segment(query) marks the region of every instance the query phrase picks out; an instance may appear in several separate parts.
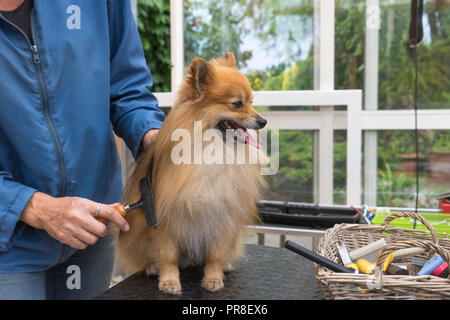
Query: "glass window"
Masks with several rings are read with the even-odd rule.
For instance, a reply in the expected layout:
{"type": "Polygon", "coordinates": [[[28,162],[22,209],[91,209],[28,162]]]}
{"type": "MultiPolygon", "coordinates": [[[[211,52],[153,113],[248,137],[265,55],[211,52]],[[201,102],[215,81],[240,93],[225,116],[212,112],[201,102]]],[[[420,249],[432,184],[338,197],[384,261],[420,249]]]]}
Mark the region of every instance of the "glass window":
{"type": "MultiPolygon", "coordinates": [[[[398,207],[415,207],[416,180],[415,132],[411,130],[384,130],[378,132],[378,149],[377,192],[377,206],[398,207]]],[[[450,191],[450,130],[430,130],[428,131],[419,131],[419,207],[426,208],[438,208],[437,195],[450,191]]]]}
{"type": "MultiPolygon", "coordinates": [[[[335,89],[350,89],[377,90],[374,101],[363,101],[369,104],[362,108],[383,110],[394,109],[405,110],[414,108],[414,92],[415,69],[413,52],[409,46],[410,10],[411,2],[401,0],[379,1],[380,26],[377,33],[378,41],[366,42],[366,14],[374,11],[367,11],[366,0],[335,0],[335,89]],[[376,74],[366,74],[366,51],[376,50],[378,57],[373,63],[377,63],[376,74]],[[367,86],[365,82],[378,78],[377,82],[367,86]]],[[[423,39],[417,50],[418,76],[417,105],[419,109],[450,109],[450,22],[450,7],[442,1],[425,0],[422,18],[423,30],[423,39]]],[[[392,131],[378,131],[376,135],[377,147],[371,148],[370,154],[363,154],[363,157],[375,157],[377,161],[377,168],[365,168],[367,174],[376,180],[376,206],[415,207],[415,148],[414,131],[392,131]]],[[[444,156],[450,151],[450,130],[440,131],[419,131],[419,172],[419,206],[437,208],[436,194],[448,191],[448,167],[450,160],[444,156]],[[431,170],[440,170],[445,172],[435,173],[431,170]]],[[[340,203],[337,198],[340,186],[339,179],[345,167],[339,165],[340,151],[334,149],[335,161],[335,170],[334,184],[335,202],[340,203]]],[[[339,134],[335,133],[335,148],[339,148],[339,134]]],[[[366,99],[370,92],[362,92],[366,99]]]]}
{"type": "MultiPolygon", "coordinates": [[[[410,1],[398,0],[380,1],[379,11],[380,15],[380,24],[378,44],[374,43],[365,43],[366,21],[366,0],[335,0],[335,89],[351,89],[364,88],[365,50],[367,45],[378,51],[378,109],[412,109],[414,94],[414,65],[413,54],[408,44],[409,37],[410,13],[410,1]]],[[[450,109],[450,6],[444,1],[425,0],[422,19],[423,29],[423,40],[418,48],[418,109],[450,109]]]]}
{"type": "MultiPolygon", "coordinates": [[[[277,0],[247,1],[234,1],[228,0],[214,1],[210,0],[204,1],[189,0],[184,2],[185,44],[185,64],[188,65],[193,58],[198,56],[209,59],[223,55],[227,51],[231,51],[235,54],[238,67],[249,79],[253,90],[302,90],[313,89],[313,21],[314,10],[312,0],[295,1],[277,0]]],[[[313,131],[280,130],[279,135],[280,168],[278,174],[268,177],[269,189],[264,199],[313,202],[313,131]]],[[[273,111],[317,110],[317,107],[255,107],[259,111],[275,110],[273,111]]]]}
{"type": "Polygon", "coordinates": [[[364,50],[365,28],[365,0],[335,0],[335,89],[359,89],[363,88],[364,65],[364,50]]]}
{"type": "MultiPolygon", "coordinates": [[[[408,45],[410,17],[410,1],[395,1],[383,2],[381,9],[381,23],[379,47],[379,109],[412,109],[414,99],[414,65],[413,53],[408,45]]],[[[417,49],[418,59],[418,109],[429,109],[450,108],[450,33],[450,8],[445,1],[435,1],[425,0],[422,19],[423,29],[423,40],[417,49]]]]}
{"type": "Polygon", "coordinates": [[[227,51],[231,51],[235,54],[239,68],[250,80],[253,90],[286,90],[313,89],[313,0],[281,0],[241,1],[227,0],[216,1],[210,0],[203,1],[189,0],[184,2],[185,24],[185,62],[187,66],[193,58],[198,56],[209,59],[222,55],[227,51]]]}
{"type": "MultiPolygon", "coordinates": [[[[320,8],[313,9],[318,0],[277,0],[239,1],[185,0],[184,5],[184,52],[185,66],[196,56],[209,59],[223,55],[227,50],[235,53],[239,69],[250,79],[253,90],[310,90],[314,88],[314,32],[314,18],[320,8]]],[[[379,1],[380,27],[377,33],[378,43],[366,42],[366,0],[335,0],[335,89],[365,89],[366,51],[373,48],[378,53],[376,73],[377,81],[368,86],[369,90],[378,90],[369,109],[412,109],[414,100],[414,62],[408,44],[410,16],[410,1],[400,0],[379,1]]],[[[422,20],[424,38],[418,49],[418,109],[450,109],[450,8],[445,1],[425,0],[422,20]]],[[[415,177],[410,170],[415,162],[414,131],[392,130],[372,133],[369,140],[373,138],[373,149],[367,144],[368,156],[377,161],[377,168],[373,169],[377,206],[414,206],[415,177]]],[[[313,202],[318,197],[314,193],[313,183],[314,177],[313,163],[318,164],[319,158],[313,159],[313,152],[318,145],[316,131],[280,130],[280,172],[274,176],[269,176],[270,190],[266,199],[313,202]]],[[[139,27],[147,60],[152,71],[155,84],[153,90],[159,92],[170,91],[170,1],[153,1],[139,0],[139,27]]],[[[450,147],[450,130],[420,131],[420,207],[437,207],[437,202],[433,200],[436,194],[448,191],[448,170],[450,147]]],[[[333,200],[337,205],[346,203],[346,148],[347,134],[345,130],[336,130],[334,134],[334,152],[333,200]]],[[[257,107],[257,111],[318,111],[319,107],[273,106],[257,107]]],[[[335,106],[335,111],[347,110],[345,106],[335,106]]],[[[369,92],[362,92],[366,99],[369,92]]]]}
{"type": "Polygon", "coordinates": [[[285,130],[279,130],[279,170],[278,174],[271,176],[266,176],[269,184],[269,189],[264,198],[270,200],[308,202],[313,202],[314,197],[313,190],[313,131],[285,130]]]}

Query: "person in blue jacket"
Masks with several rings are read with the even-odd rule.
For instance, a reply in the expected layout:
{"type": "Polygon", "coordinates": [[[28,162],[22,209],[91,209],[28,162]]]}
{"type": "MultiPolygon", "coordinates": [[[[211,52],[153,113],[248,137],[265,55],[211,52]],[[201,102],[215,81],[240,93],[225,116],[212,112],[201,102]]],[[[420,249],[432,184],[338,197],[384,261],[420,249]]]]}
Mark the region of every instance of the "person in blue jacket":
{"type": "Polygon", "coordinates": [[[146,63],[136,25],[127,0],[1,0],[0,5],[0,284],[0,299],[90,299],[107,289],[111,279],[114,255],[113,237],[107,233],[107,227],[95,218],[104,218],[126,232],[129,228],[125,220],[113,209],[113,204],[120,202],[122,189],[120,162],[117,151],[113,131],[124,140],[135,158],[155,137],[164,119],[164,114],[158,107],[157,99],[148,89],[152,84],[152,77],[146,63]]]}

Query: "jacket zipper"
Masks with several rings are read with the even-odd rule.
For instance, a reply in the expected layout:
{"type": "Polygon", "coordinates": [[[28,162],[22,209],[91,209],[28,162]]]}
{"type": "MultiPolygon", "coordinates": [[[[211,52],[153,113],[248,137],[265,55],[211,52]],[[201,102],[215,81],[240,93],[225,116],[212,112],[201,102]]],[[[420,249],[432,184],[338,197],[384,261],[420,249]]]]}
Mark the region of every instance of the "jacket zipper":
{"type": "MultiPolygon", "coordinates": [[[[33,55],[33,60],[38,78],[41,92],[43,106],[44,116],[51,133],[54,144],[57,152],[58,164],[61,182],[61,185],[59,191],[59,196],[65,196],[67,185],[67,180],[62,149],[60,141],[50,115],[48,96],[47,88],[44,81],[43,76],[39,52],[36,41],[33,24],[33,11],[31,17],[31,33],[32,39],[30,40],[28,36],[18,27],[0,14],[0,19],[4,21],[23,35],[29,46],[33,55]]],[[[62,244],[62,253],[58,263],[63,262],[67,255],[69,246],[62,244]]]]}
{"type": "Polygon", "coordinates": [[[33,11],[32,13],[31,22],[32,40],[31,42],[29,38],[21,29],[1,15],[0,14],[0,18],[19,32],[23,35],[29,46],[33,55],[33,60],[35,67],[40,87],[42,99],[44,116],[51,133],[54,144],[56,148],[58,161],[58,165],[60,174],[61,184],[59,191],[59,196],[64,196],[66,192],[67,184],[67,180],[64,162],[64,158],[60,141],[50,115],[50,113],[47,88],[44,81],[41,64],[39,53],[34,32],[33,23],[33,11]]]}

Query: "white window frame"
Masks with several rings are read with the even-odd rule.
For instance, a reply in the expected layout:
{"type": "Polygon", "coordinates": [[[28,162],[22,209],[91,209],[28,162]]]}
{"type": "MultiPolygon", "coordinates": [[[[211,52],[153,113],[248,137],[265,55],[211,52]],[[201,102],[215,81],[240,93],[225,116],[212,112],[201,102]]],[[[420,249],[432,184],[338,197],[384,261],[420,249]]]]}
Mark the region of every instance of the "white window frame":
{"type": "MultiPolygon", "coordinates": [[[[267,129],[294,130],[317,130],[320,136],[327,135],[327,139],[321,139],[320,143],[331,144],[331,158],[332,160],[333,131],[337,129],[347,129],[347,204],[360,205],[361,183],[361,126],[358,125],[362,106],[362,90],[341,90],[325,91],[307,90],[293,91],[254,91],[254,105],[261,106],[332,106],[336,105],[347,106],[347,110],[352,110],[348,113],[346,112],[340,113],[340,117],[333,117],[330,123],[327,117],[328,109],[317,111],[264,111],[260,114],[268,120],[267,129]]],[[[161,107],[171,107],[175,103],[176,97],[176,93],[156,93],[159,102],[161,107]]]]}
{"type": "MultiPolygon", "coordinates": [[[[318,195],[316,202],[323,204],[333,204],[333,158],[334,130],[347,130],[347,174],[346,183],[347,205],[361,206],[361,191],[362,134],[365,130],[365,196],[364,203],[374,206],[372,193],[376,191],[377,130],[414,130],[414,110],[377,110],[378,70],[378,30],[366,29],[366,43],[365,62],[368,66],[365,72],[365,91],[373,94],[366,94],[364,98],[365,109],[362,111],[362,90],[334,90],[334,50],[335,36],[334,31],[335,5],[333,0],[314,0],[314,26],[316,31],[314,36],[315,50],[314,90],[296,91],[254,91],[254,105],[261,106],[320,106],[320,111],[266,111],[261,113],[268,121],[267,129],[302,130],[316,130],[319,136],[314,146],[315,153],[319,151],[315,166],[318,178],[315,182],[318,195]],[[347,111],[333,111],[336,105],[347,106],[347,111]]],[[[184,79],[184,32],[183,25],[184,13],[182,0],[171,0],[171,31],[172,93],[155,93],[161,107],[172,107],[175,101],[177,89],[184,79]]],[[[418,110],[418,130],[450,130],[450,109],[439,110],[418,110]]],[[[123,144],[128,156],[124,159],[123,168],[130,168],[132,163],[129,152],[123,144]]],[[[368,5],[378,5],[380,0],[366,0],[368,5]]],[[[137,0],[130,0],[135,14],[137,0]]],[[[128,173],[125,169],[124,182],[128,173]]]]}

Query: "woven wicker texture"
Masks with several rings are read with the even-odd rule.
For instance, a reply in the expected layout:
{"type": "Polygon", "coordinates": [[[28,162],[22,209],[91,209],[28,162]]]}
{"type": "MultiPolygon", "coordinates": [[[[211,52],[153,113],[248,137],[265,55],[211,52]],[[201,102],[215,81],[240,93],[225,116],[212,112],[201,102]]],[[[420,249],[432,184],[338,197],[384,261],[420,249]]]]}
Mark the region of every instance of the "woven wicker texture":
{"type": "MultiPolygon", "coordinates": [[[[425,252],[417,257],[429,259],[436,253],[440,254],[445,261],[450,261],[450,240],[448,234],[439,234],[446,238],[439,238],[437,233],[433,226],[420,216],[410,212],[401,212],[389,216],[381,226],[350,224],[340,224],[326,231],[319,244],[317,252],[324,257],[337,263],[342,264],[336,244],[340,240],[344,241],[350,251],[357,249],[383,238],[387,241],[387,245],[380,254],[377,263],[380,267],[387,256],[392,252],[399,249],[417,247],[425,248],[425,252]],[[430,232],[431,236],[425,231],[419,230],[405,229],[388,225],[393,219],[407,217],[418,220],[426,226],[430,232]]],[[[389,299],[398,300],[421,299],[450,299],[450,280],[433,276],[414,276],[421,267],[409,267],[409,275],[384,275],[378,267],[372,275],[360,274],[350,274],[333,272],[321,266],[316,263],[317,278],[326,299],[389,299]]],[[[399,262],[409,263],[413,257],[400,258],[399,262]]]]}

